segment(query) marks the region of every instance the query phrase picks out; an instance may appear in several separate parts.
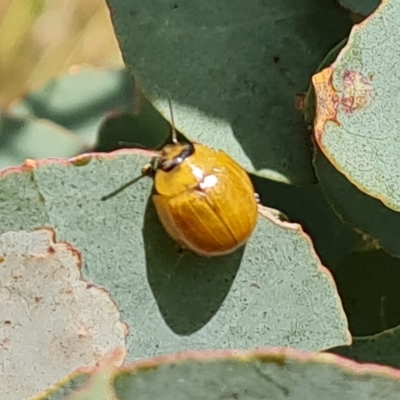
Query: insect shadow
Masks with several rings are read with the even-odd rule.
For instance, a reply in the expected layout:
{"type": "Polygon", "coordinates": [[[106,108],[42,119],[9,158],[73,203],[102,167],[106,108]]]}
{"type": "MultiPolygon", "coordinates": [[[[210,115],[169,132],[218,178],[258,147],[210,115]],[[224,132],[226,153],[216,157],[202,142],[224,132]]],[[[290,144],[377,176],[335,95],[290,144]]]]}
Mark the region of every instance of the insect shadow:
{"type": "Polygon", "coordinates": [[[149,198],[145,215],[143,229],[144,244],[147,264],[147,278],[161,314],[167,324],[174,333],[184,336],[192,334],[205,326],[218,311],[230,291],[242,259],[244,247],[238,249],[230,255],[208,258],[198,256],[187,250],[182,250],[167,234],[159,221],[156,211],[151,198],[149,198]]]}

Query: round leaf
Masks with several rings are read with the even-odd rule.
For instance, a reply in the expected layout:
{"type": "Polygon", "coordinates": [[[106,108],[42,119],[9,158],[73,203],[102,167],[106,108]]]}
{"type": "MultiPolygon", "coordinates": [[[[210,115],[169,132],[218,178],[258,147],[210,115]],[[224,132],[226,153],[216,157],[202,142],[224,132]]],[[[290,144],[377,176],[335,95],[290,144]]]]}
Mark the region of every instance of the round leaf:
{"type": "Polygon", "coordinates": [[[119,321],[119,313],[115,304],[105,291],[81,279],[80,270],[80,257],[76,250],[68,244],[54,241],[54,232],[49,229],[40,229],[33,232],[8,232],[0,235],[0,322],[0,335],[1,339],[0,354],[3,371],[1,376],[0,397],[9,400],[17,400],[30,398],[74,371],[78,367],[93,365],[116,347],[122,348],[115,363],[120,366],[124,359],[123,346],[127,330],[125,325],[119,321]]]}
{"type": "Polygon", "coordinates": [[[133,109],[134,81],[125,69],[105,70],[87,69],[71,70],[69,73],[50,81],[42,88],[29,94],[24,100],[13,107],[12,112],[16,115],[27,116],[31,118],[47,119],[77,134],[87,147],[94,146],[97,139],[97,131],[105,117],[109,114],[133,109]]]}
{"type": "Polygon", "coordinates": [[[152,182],[150,178],[143,178],[119,194],[103,202],[101,198],[140,174],[141,168],[149,159],[150,152],[122,150],[111,155],[94,154],[68,161],[48,161],[26,165],[20,170],[5,171],[0,180],[0,217],[2,230],[32,229],[44,225],[53,227],[59,239],[70,243],[82,253],[84,277],[107,289],[120,308],[122,318],[129,326],[129,334],[127,338],[128,358],[133,359],[187,349],[260,347],[264,345],[292,347],[309,350],[320,350],[347,343],[349,339],[346,320],[330,274],[320,263],[312,248],[310,240],[298,225],[285,223],[260,215],[258,226],[247,245],[228,256],[212,258],[199,257],[186,250],[181,254],[177,245],[167,235],[160,224],[150,197],[152,182]]]}
{"type": "Polygon", "coordinates": [[[352,12],[363,16],[367,16],[371,14],[378,6],[380,4],[380,0],[339,0],[339,3],[344,7],[348,9],[352,12]]]}
{"type": "Polygon", "coordinates": [[[316,119],[314,124],[315,138],[320,148],[333,165],[352,183],[370,196],[379,199],[389,208],[400,212],[400,182],[398,174],[400,167],[398,129],[400,123],[399,88],[399,77],[397,71],[397,60],[395,56],[399,51],[399,33],[397,21],[400,17],[400,3],[395,0],[388,0],[371,16],[353,29],[347,44],[333,64],[313,77],[313,82],[316,94],[317,104],[316,119]]]}
{"type": "Polygon", "coordinates": [[[299,3],[270,1],[264,2],[253,0],[249,2],[226,0],[216,2],[167,3],[163,1],[142,1],[108,0],[111,14],[126,64],[134,72],[150,99],[166,118],[171,119],[165,97],[170,96],[173,101],[175,124],[182,133],[209,146],[224,148],[247,169],[282,181],[310,182],[315,180],[311,164],[311,144],[300,114],[295,110],[295,96],[307,87],[309,77],[324,54],[347,33],[350,24],[345,11],[332,1],[326,2],[311,0],[299,3]]]}
{"type": "MultiPolygon", "coordinates": [[[[399,371],[392,368],[358,364],[330,354],[305,354],[285,349],[261,349],[256,351],[192,352],[167,356],[135,363],[124,367],[114,372],[113,387],[106,386],[107,391],[96,393],[106,400],[116,399],[123,400],[139,399],[144,400],[204,400],[214,399],[245,400],[264,399],[279,400],[283,399],[304,400],[318,400],[322,398],[329,400],[397,400],[400,387],[399,371]]],[[[76,373],[39,400],[57,400],[65,391],[70,392],[70,386],[76,386],[76,382],[82,374],[76,373]]],[[[89,393],[87,399],[96,399],[100,397],[90,396],[90,389],[100,377],[101,372],[104,371],[104,380],[108,378],[107,370],[100,368],[92,371],[92,379],[82,388],[80,393],[89,393]]],[[[78,394],[67,399],[71,400],[80,399],[78,394]]]]}
{"type": "Polygon", "coordinates": [[[384,206],[382,202],[369,196],[361,191],[347,180],[345,176],[335,169],[335,168],[320,151],[317,151],[314,163],[316,167],[317,174],[324,192],[328,200],[334,209],[344,221],[348,222],[354,229],[361,233],[365,233],[372,237],[380,246],[384,247],[387,251],[396,256],[400,256],[399,240],[400,238],[400,214],[384,206]]]}
{"type": "Polygon", "coordinates": [[[398,258],[392,257],[382,250],[359,251],[351,253],[334,272],[335,280],[349,323],[350,330],[354,336],[362,336],[371,335],[396,326],[400,324],[400,294],[399,290],[400,276],[400,262],[398,258]]]}
{"type": "Polygon", "coordinates": [[[290,221],[300,223],[305,232],[310,235],[313,241],[313,245],[322,261],[332,272],[340,263],[352,250],[360,240],[360,236],[350,227],[342,222],[338,216],[332,209],[323,192],[320,185],[309,185],[302,187],[297,187],[259,177],[253,177],[254,184],[262,202],[273,208],[278,209],[286,215],[290,221]]]}
{"type": "Polygon", "coordinates": [[[373,363],[391,366],[398,369],[400,368],[400,326],[398,326],[375,335],[363,337],[355,337],[351,346],[341,346],[330,350],[330,352],[364,363],[373,363]]]}
{"type": "Polygon", "coordinates": [[[49,121],[39,120],[33,120],[29,118],[19,117],[4,113],[0,115],[0,169],[21,164],[28,158],[61,157],[71,157],[84,151],[87,145],[71,132],[49,121]]]}

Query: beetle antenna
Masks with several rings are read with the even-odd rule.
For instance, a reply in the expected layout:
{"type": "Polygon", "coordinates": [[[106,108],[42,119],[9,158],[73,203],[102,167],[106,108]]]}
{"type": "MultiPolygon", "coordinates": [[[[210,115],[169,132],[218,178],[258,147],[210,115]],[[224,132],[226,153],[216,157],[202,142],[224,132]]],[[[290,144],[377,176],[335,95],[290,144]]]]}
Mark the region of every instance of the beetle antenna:
{"type": "Polygon", "coordinates": [[[99,200],[103,201],[107,200],[112,197],[113,197],[121,192],[144,177],[149,174],[147,171],[143,171],[142,174],[132,179],[125,184],[120,187],[112,192],[100,198],[102,199],[99,200]]]}
{"type": "Polygon", "coordinates": [[[174,119],[173,114],[172,104],[170,96],[167,96],[170,112],[171,121],[172,137],[172,142],[175,144],[179,143],[178,142],[177,135],[175,127],[174,119]]]}

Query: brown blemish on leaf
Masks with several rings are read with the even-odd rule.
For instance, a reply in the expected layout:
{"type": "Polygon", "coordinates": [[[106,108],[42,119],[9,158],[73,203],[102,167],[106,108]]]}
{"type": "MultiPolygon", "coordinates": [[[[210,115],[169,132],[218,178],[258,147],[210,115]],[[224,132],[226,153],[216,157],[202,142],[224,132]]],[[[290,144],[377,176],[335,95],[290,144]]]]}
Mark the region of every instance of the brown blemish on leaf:
{"type": "Polygon", "coordinates": [[[341,125],[337,119],[337,114],[339,102],[339,96],[333,85],[332,79],[334,70],[331,66],[312,76],[312,82],[314,87],[316,100],[316,105],[314,125],[314,132],[316,140],[320,144],[321,137],[323,133],[325,124],[328,122],[332,122],[338,125],[341,125]]]}
{"type": "Polygon", "coordinates": [[[77,167],[84,166],[88,165],[90,162],[92,158],[87,154],[88,155],[84,155],[78,159],[75,159],[71,161],[71,164],[77,167]]]}
{"type": "Polygon", "coordinates": [[[0,346],[5,350],[10,350],[12,346],[11,341],[7,338],[3,339],[0,343],[0,346]]]}
{"type": "Polygon", "coordinates": [[[316,110],[314,124],[315,139],[322,149],[321,138],[324,132],[324,127],[327,122],[333,122],[338,125],[340,124],[337,118],[337,114],[339,110],[351,115],[358,110],[366,107],[370,104],[375,95],[375,91],[371,82],[373,75],[365,76],[357,71],[347,70],[343,73],[342,79],[343,89],[341,93],[336,90],[333,86],[333,75],[335,71],[334,67],[329,67],[316,74],[312,78],[312,82],[315,90],[316,102],[316,110]]]}
{"type": "Polygon", "coordinates": [[[370,104],[372,100],[375,95],[375,91],[371,83],[369,78],[364,76],[357,71],[345,71],[343,78],[343,87],[344,87],[342,95],[340,99],[340,104],[342,107],[343,111],[349,114],[353,113],[359,109],[365,108],[370,104]]]}
{"type": "Polygon", "coordinates": [[[295,108],[297,111],[304,112],[306,106],[305,101],[306,97],[306,93],[300,93],[295,96],[295,108]]]}
{"type": "Polygon", "coordinates": [[[275,356],[273,357],[265,355],[260,355],[258,358],[259,361],[263,363],[271,363],[283,368],[287,365],[286,358],[287,357],[277,357],[275,356]]]}
{"type": "Polygon", "coordinates": [[[255,288],[260,289],[260,286],[258,284],[254,283],[253,282],[250,286],[250,287],[254,287],[255,288]]]}

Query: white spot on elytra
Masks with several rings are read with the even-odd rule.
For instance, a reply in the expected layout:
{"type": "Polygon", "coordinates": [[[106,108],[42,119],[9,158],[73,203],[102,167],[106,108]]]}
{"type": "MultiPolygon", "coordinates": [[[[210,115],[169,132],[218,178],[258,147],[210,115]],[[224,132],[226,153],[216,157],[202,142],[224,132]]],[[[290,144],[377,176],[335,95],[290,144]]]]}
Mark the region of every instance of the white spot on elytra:
{"type": "Polygon", "coordinates": [[[214,175],[209,175],[204,178],[204,179],[199,185],[201,189],[206,190],[204,189],[210,188],[216,185],[218,181],[218,178],[214,175]]]}
{"type": "Polygon", "coordinates": [[[204,177],[203,171],[202,169],[196,166],[191,166],[192,172],[192,173],[196,178],[199,181],[203,180],[203,175],[204,177]]]}

